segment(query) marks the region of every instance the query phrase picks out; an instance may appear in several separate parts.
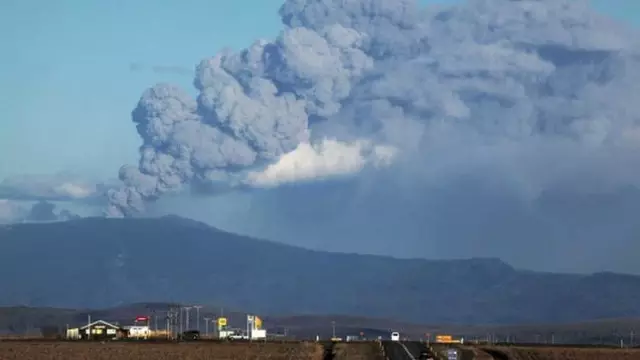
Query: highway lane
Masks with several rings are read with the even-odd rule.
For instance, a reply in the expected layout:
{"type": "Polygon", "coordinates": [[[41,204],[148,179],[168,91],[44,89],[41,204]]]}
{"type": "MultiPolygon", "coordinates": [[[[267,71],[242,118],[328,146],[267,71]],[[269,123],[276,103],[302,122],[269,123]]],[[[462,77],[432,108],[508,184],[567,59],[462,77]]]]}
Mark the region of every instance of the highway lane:
{"type": "MultiPolygon", "coordinates": [[[[385,354],[389,360],[424,360],[420,356],[423,350],[427,350],[428,346],[424,343],[420,342],[413,342],[409,341],[403,342],[383,341],[382,344],[385,350],[385,354]]],[[[475,349],[466,347],[452,346],[450,347],[458,349],[458,360],[507,360],[510,358],[503,353],[494,349],[475,349]],[[477,350],[478,354],[474,354],[477,350]]],[[[438,351],[444,350],[450,346],[439,345],[435,350],[438,351]]],[[[429,351],[428,355],[434,359],[436,359],[436,355],[429,351]]],[[[443,359],[442,355],[437,359],[443,359]]],[[[446,354],[443,358],[446,359],[446,354]]]]}
{"type": "Polygon", "coordinates": [[[388,341],[384,341],[382,345],[385,351],[386,357],[390,360],[412,360],[407,355],[402,346],[400,346],[399,342],[388,341]]]}
{"type": "Polygon", "coordinates": [[[406,351],[402,343],[393,341],[386,341],[382,343],[385,350],[385,353],[389,360],[416,360],[415,357],[406,351]]]}
{"type": "Polygon", "coordinates": [[[423,351],[428,349],[426,345],[426,344],[419,342],[403,342],[403,344],[405,348],[413,357],[413,358],[417,360],[420,359],[420,356],[423,351]]]}
{"type": "Polygon", "coordinates": [[[386,356],[391,360],[421,360],[420,356],[423,350],[426,350],[427,348],[426,344],[419,342],[400,342],[386,341],[382,343],[385,350],[386,356]]]}

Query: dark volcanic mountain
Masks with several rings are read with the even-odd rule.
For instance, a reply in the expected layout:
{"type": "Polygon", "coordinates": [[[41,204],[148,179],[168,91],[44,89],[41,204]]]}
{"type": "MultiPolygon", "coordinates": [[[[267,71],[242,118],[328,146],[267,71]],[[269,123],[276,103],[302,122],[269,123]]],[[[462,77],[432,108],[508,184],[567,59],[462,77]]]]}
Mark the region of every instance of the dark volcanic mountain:
{"type": "Polygon", "coordinates": [[[417,323],[501,323],[568,322],[604,318],[639,316],[640,277],[607,273],[588,275],[551,274],[516,270],[501,261],[492,259],[450,260],[405,260],[376,256],[317,252],[227,233],[197,222],[174,217],[151,219],[83,219],[49,224],[25,224],[0,227],[0,305],[17,305],[92,308],[147,301],[161,301],[208,304],[220,304],[265,314],[343,314],[389,318],[417,323]]]}

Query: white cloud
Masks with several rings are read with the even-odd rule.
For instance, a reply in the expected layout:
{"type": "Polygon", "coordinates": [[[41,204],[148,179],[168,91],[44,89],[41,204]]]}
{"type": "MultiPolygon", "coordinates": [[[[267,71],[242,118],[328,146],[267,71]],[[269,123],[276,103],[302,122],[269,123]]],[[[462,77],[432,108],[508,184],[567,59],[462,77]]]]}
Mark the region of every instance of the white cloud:
{"type": "Polygon", "coordinates": [[[27,174],[5,178],[4,180],[0,181],[0,196],[10,199],[19,200],[73,200],[82,199],[97,195],[98,191],[97,184],[77,176],[62,173],[60,174],[27,174]]]}
{"type": "Polygon", "coordinates": [[[350,143],[325,138],[317,144],[307,143],[302,143],[294,150],[281,156],[278,161],[268,166],[263,171],[250,172],[246,181],[249,185],[259,187],[273,187],[285,183],[313,180],[357,173],[369,164],[376,166],[385,166],[390,164],[396,153],[396,149],[391,147],[378,145],[372,146],[370,142],[362,140],[354,141],[350,143]]]}
{"type": "Polygon", "coordinates": [[[84,184],[66,182],[54,188],[55,193],[72,198],[79,199],[88,197],[94,194],[96,190],[95,186],[84,184]]]}

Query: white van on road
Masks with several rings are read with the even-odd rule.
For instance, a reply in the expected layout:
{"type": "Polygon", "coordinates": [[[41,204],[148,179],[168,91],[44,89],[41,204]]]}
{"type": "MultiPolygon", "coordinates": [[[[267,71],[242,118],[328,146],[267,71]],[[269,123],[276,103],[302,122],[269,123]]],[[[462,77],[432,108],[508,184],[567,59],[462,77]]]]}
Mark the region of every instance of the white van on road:
{"type": "Polygon", "coordinates": [[[391,335],[391,341],[400,341],[400,334],[397,332],[392,332],[391,335]]]}

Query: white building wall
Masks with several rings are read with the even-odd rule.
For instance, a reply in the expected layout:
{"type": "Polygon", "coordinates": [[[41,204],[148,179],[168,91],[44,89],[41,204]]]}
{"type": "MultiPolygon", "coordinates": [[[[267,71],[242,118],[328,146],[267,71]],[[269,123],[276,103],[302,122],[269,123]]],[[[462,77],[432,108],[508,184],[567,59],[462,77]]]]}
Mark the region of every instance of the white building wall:
{"type": "Polygon", "coordinates": [[[150,337],[150,330],[149,326],[131,326],[126,329],[129,331],[129,337],[134,338],[142,338],[146,339],[150,337]]]}
{"type": "Polygon", "coordinates": [[[251,332],[251,338],[252,340],[265,339],[266,337],[266,330],[262,329],[252,329],[251,332]]]}
{"type": "Polygon", "coordinates": [[[66,330],[66,338],[72,340],[76,340],[80,339],[80,333],[79,328],[71,328],[66,330]]]}

